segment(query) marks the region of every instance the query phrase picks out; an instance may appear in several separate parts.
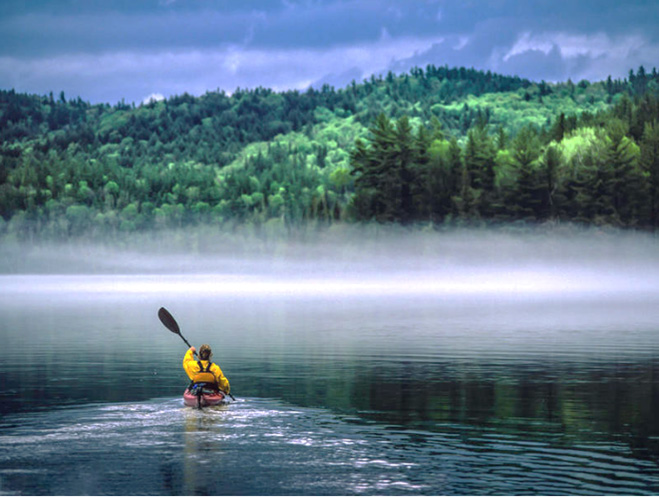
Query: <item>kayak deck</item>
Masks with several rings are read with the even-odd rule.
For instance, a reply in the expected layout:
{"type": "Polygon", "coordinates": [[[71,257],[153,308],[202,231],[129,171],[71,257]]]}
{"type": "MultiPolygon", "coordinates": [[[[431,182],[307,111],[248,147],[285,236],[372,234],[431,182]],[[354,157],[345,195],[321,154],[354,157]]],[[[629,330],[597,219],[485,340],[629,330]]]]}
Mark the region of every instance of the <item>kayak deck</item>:
{"type": "Polygon", "coordinates": [[[200,408],[218,405],[227,402],[225,394],[221,392],[205,392],[199,395],[187,389],[184,392],[183,397],[184,405],[191,407],[198,407],[200,408]]]}

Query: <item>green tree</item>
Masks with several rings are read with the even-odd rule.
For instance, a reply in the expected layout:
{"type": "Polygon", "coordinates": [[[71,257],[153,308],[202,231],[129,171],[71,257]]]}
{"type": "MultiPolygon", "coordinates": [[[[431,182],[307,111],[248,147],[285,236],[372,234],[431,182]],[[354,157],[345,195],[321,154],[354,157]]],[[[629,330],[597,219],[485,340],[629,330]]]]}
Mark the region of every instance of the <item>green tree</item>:
{"type": "Polygon", "coordinates": [[[66,210],[66,218],[69,223],[69,234],[74,235],[80,235],[86,232],[87,229],[91,226],[92,216],[92,212],[89,207],[82,205],[71,205],[66,210]]]}
{"type": "Polygon", "coordinates": [[[647,178],[648,185],[649,223],[655,231],[659,225],[659,120],[645,124],[645,128],[640,146],[640,163],[647,178]]]}
{"type": "MultiPolygon", "coordinates": [[[[481,216],[488,217],[493,215],[496,202],[495,183],[496,149],[491,138],[487,133],[486,128],[481,126],[469,130],[464,151],[464,161],[465,171],[464,180],[469,182],[468,187],[472,192],[462,198],[473,198],[479,200],[475,206],[481,216]]],[[[467,194],[467,185],[463,185],[463,194],[467,194]]],[[[472,211],[471,206],[468,210],[472,211]]]]}
{"type": "Polygon", "coordinates": [[[358,139],[355,144],[355,148],[351,156],[351,163],[355,177],[355,196],[353,203],[358,219],[374,219],[383,222],[396,220],[395,201],[400,179],[397,175],[392,163],[396,138],[396,131],[387,117],[382,113],[377,116],[373,125],[369,130],[371,134],[370,141],[366,143],[358,139]]]}
{"type": "Polygon", "coordinates": [[[374,219],[380,222],[399,222],[405,224],[418,219],[425,190],[420,182],[426,173],[427,165],[429,160],[428,151],[432,135],[420,127],[415,134],[407,117],[403,116],[393,124],[381,113],[376,119],[370,131],[371,135],[368,142],[357,141],[351,159],[355,181],[355,196],[353,200],[353,207],[359,219],[374,219]]]}
{"type": "Polygon", "coordinates": [[[638,161],[640,157],[640,150],[633,140],[627,137],[629,130],[628,126],[620,120],[614,119],[607,124],[607,147],[603,160],[607,163],[603,169],[611,169],[612,173],[610,190],[612,191],[613,206],[620,221],[625,225],[633,225],[640,219],[644,218],[644,209],[647,204],[647,185],[638,161]]]}
{"type": "Polygon", "coordinates": [[[423,182],[426,187],[426,193],[424,200],[428,210],[428,218],[435,223],[443,221],[453,212],[453,198],[458,192],[462,174],[461,151],[454,137],[451,141],[440,139],[434,140],[429,148],[429,157],[423,182]]]}
{"type": "Polygon", "coordinates": [[[556,218],[558,211],[558,204],[562,203],[564,199],[560,197],[558,193],[559,175],[561,167],[561,158],[560,153],[556,145],[551,143],[545,151],[539,164],[539,172],[541,180],[544,184],[544,200],[541,205],[541,218],[547,218],[552,219],[556,218]]]}

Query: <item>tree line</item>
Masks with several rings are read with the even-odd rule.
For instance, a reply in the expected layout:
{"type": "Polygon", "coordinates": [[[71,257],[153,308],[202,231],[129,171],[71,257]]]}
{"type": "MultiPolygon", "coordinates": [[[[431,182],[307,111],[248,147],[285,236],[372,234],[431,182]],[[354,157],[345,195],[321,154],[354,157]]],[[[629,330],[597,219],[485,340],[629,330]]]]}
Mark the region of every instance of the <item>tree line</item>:
{"type": "Polygon", "coordinates": [[[407,115],[393,121],[382,114],[376,119],[367,140],[358,140],[351,156],[355,187],[352,206],[357,219],[408,224],[413,222],[454,223],[502,222],[521,221],[529,222],[564,221],[588,224],[657,229],[659,223],[659,101],[655,94],[646,93],[633,100],[625,94],[609,111],[568,121],[564,115],[558,116],[553,126],[541,131],[529,125],[510,138],[501,127],[492,132],[484,121],[469,129],[461,147],[455,137],[447,138],[436,120],[430,128],[423,126],[413,129],[407,115]]]}
{"type": "Polygon", "coordinates": [[[653,147],[656,133],[658,80],[656,72],[631,71],[629,79],[557,84],[538,83],[471,69],[428,66],[402,75],[387,74],[338,90],[330,87],[278,93],[267,89],[239,90],[230,95],[217,91],[198,97],[184,95],[140,105],[94,105],[63,95],[41,97],[0,90],[0,232],[23,239],[38,235],[59,238],[82,235],[95,236],[204,223],[227,226],[239,223],[292,225],[370,220],[406,223],[424,222],[439,223],[524,220],[529,221],[561,220],[640,227],[656,227],[657,198],[653,147]]]}

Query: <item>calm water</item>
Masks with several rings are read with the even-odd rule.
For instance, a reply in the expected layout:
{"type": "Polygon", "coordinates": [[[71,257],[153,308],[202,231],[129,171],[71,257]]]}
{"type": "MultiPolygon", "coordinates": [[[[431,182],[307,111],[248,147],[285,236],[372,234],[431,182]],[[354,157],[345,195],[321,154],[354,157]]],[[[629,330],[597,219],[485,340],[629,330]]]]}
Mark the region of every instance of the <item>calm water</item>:
{"type": "Polygon", "coordinates": [[[433,260],[434,265],[394,263],[371,272],[354,271],[349,264],[324,271],[309,265],[300,271],[260,272],[253,267],[209,274],[37,275],[0,275],[0,494],[658,494],[659,490],[659,262],[654,254],[640,261],[637,253],[621,260],[576,258],[574,247],[544,265],[517,260],[515,264],[460,265],[460,256],[433,260]],[[176,316],[185,337],[193,344],[210,343],[238,401],[230,405],[201,411],[182,407],[181,395],[187,381],[180,365],[186,345],[161,325],[155,314],[164,305],[176,316]]]}

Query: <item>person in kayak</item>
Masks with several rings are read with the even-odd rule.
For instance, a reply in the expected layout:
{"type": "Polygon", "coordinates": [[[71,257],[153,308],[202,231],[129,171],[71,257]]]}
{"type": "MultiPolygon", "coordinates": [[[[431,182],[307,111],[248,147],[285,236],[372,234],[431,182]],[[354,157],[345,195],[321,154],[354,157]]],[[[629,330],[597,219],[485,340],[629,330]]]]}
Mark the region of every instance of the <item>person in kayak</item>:
{"type": "Polygon", "coordinates": [[[194,359],[194,354],[196,351],[195,347],[191,347],[186,353],[183,360],[183,367],[191,381],[191,387],[198,384],[203,384],[205,386],[220,390],[228,394],[230,393],[230,386],[229,382],[218,365],[211,362],[212,352],[210,345],[205,344],[200,347],[199,354],[199,360],[194,359]]]}

